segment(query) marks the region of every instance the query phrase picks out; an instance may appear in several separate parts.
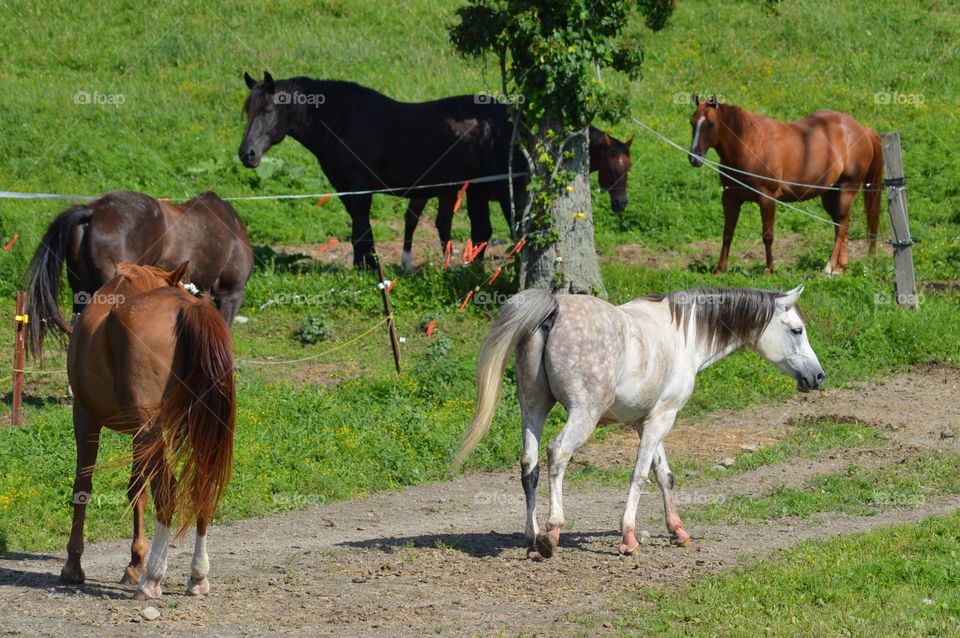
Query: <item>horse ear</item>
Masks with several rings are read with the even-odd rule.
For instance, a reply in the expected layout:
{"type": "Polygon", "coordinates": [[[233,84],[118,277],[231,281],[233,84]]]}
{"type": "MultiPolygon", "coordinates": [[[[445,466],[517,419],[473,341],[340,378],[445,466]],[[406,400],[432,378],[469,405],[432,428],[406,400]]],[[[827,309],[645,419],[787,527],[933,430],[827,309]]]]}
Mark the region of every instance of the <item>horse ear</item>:
{"type": "Polygon", "coordinates": [[[189,261],[184,261],[180,266],[167,277],[168,285],[175,286],[183,280],[188,278],[189,261]]]}
{"type": "Polygon", "coordinates": [[[244,79],[246,84],[249,89],[251,89],[258,83],[255,79],[246,72],[244,72],[244,79]]]}
{"type": "Polygon", "coordinates": [[[612,146],[612,142],[611,139],[607,133],[604,133],[604,145],[608,147],[612,146]]]}
{"type": "Polygon", "coordinates": [[[804,289],[802,284],[776,298],[777,305],[784,310],[789,309],[796,305],[797,302],[804,289]]]}
{"type": "Polygon", "coordinates": [[[708,102],[708,106],[714,107],[715,109],[718,105],[718,101],[715,95],[711,95],[708,102]]]}
{"type": "Polygon", "coordinates": [[[695,105],[699,105],[701,101],[701,97],[697,94],[693,94],[692,97],[693,100],[695,105]]]}
{"type": "Polygon", "coordinates": [[[630,146],[631,146],[634,139],[634,135],[631,135],[630,137],[624,144],[629,151],[630,146]]]}

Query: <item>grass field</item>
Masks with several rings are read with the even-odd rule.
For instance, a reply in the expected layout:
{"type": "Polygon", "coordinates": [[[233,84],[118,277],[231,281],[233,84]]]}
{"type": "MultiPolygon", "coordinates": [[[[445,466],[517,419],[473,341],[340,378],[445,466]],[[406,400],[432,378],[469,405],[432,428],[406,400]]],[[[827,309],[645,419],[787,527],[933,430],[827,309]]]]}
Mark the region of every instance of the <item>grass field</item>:
{"type": "MultiPolygon", "coordinates": [[[[642,31],[646,55],[643,80],[630,85],[612,73],[604,77],[630,91],[633,116],[683,144],[689,144],[690,92],[701,92],[786,120],[826,107],[849,112],[870,127],[902,134],[916,264],[923,302],[914,313],[889,304],[893,272],[890,256],[856,257],[841,278],[819,275],[833,242],[830,226],[781,208],[777,220],[778,273],[766,277],[761,258],[743,256],[761,245],[757,208],[745,207],[726,276],[712,276],[722,223],[718,177],[706,168],[693,170],[682,154],[649,136],[631,121],[601,123],[622,139],[636,134],[627,212],[613,215],[606,195],[595,190],[596,239],[610,301],[623,302],[643,294],[697,286],[807,287],[801,302],[811,339],[833,387],[892,373],[908,364],[929,361],[960,362],[958,315],[960,268],[960,159],[954,149],[960,129],[960,12],[953,3],[933,1],[842,3],[782,0],[771,13],[754,3],[681,0],[668,29],[656,34],[642,31]],[[633,262],[622,248],[632,247],[652,258],[633,262]]],[[[261,3],[163,3],[152,6],[110,0],[100,3],[6,2],[0,37],[8,45],[0,63],[5,94],[0,153],[3,190],[92,194],[122,187],[180,200],[210,188],[225,196],[329,191],[314,158],[291,139],[272,150],[260,171],[245,170],[235,158],[243,131],[244,71],[356,80],[403,101],[499,89],[496,62],[465,60],[454,54],[445,34],[458,1],[410,0],[399,7],[371,0],[261,3]]],[[[448,461],[472,412],[474,356],[492,317],[490,306],[456,310],[478,274],[427,267],[416,276],[404,276],[390,263],[389,275],[401,277],[392,297],[404,343],[405,373],[396,377],[382,330],[353,342],[382,317],[374,277],[330,265],[282,257],[270,247],[349,239],[349,218],[336,199],[315,210],[312,200],[237,203],[259,257],[241,313],[250,321],[234,328],[240,391],[235,476],[217,517],[227,521],[449,477],[448,461]],[[292,337],[308,316],[323,319],[329,334],[317,345],[303,345],[292,337]],[[421,327],[436,318],[439,333],[428,341],[421,327]]],[[[74,453],[61,354],[53,354],[28,382],[26,427],[0,427],[0,550],[61,550],[67,536],[74,453]]],[[[746,351],[705,371],[684,416],[793,396],[795,384],[746,351]]],[[[65,202],[0,202],[0,240],[20,239],[9,252],[0,252],[0,307],[8,318],[30,257],[43,231],[65,202]]],[[[128,439],[106,432],[100,459],[113,461],[96,473],[94,510],[87,523],[89,540],[123,536],[128,439]]],[[[508,391],[488,439],[469,463],[474,470],[512,467],[519,457],[518,406],[508,391]]],[[[400,235],[404,200],[375,198],[373,231],[380,242],[400,235]]],[[[838,548],[802,548],[771,570],[790,581],[796,560],[826,565],[838,548]]],[[[896,549],[909,531],[877,535],[879,547],[896,549]]],[[[752,597],[721,577],[706,590],[752,597]]],[[[865,234],[860,197],[852,217],[855,241],[865,234]]],[[[507,295],[517,288],[509,268],[494,288],[507,295]]],[[[892,595],[911,583],[893,574],[882,584],[892,595]]],[[[457,215],[453,236],[461,243],[469,234],[464,215],[457,215]]],[[[424,223],[416,241],[434,243],[432,224],[424,223]]],[[[12,343],[12,322],[3,321],[0,342],[12,343]]],[[[558,409],[548,423],[548,436],[563,422],[558,409]]],[[[641,617],[638,627],[655,628],[665,621],[641,617]]],[[[2,349],[0,369],[10,370],[9,348],[2,349]]],[[[494,216],[496,237],[506,238],[503,222],[494,216]]],[[[803,455],[803,444],[775,454],[803,455]]],[[[839,610],[845,596],[822,604],[839,610]]],[[[822,216],[815,201],[800,206],[822,216]]],[[[949,518],[929,529],[944,530],[949,518]]]]}

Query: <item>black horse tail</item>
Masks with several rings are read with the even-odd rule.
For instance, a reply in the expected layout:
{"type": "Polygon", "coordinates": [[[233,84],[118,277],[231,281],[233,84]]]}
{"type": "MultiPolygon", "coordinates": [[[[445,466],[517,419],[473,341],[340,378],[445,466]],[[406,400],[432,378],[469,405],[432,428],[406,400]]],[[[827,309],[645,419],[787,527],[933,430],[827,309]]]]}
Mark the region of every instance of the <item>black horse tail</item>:
{"type": "Polygon", "coordinates": [[[77,225],[90,222],[93,210],[84,205],[78,205],[65,210],[51,223],[41,241],[31,261],[26,277],[28,293],[27,307],[30,351],[35,360],[42,359],[44,338],[48,330],[62,339],[71,332],[70,326],[65,322],[60,309],[60,295],[62,271],[68,244],[71,234],[77,225]]]}

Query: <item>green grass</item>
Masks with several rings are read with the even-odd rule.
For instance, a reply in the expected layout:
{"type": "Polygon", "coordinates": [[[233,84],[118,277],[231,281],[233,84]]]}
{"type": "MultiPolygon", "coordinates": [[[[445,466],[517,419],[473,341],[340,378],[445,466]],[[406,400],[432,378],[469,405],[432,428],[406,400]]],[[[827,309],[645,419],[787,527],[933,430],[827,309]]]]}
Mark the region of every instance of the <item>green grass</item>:
{"type": "Polygon", "coordinates": [[[960,493],[960,457],[946,453],[928,456],[870,470],[852,464],[843,474],[827,474],[813,478],[802,488],[778,487],[761,496],[734,495],[720,502],[693,509],[686,513],[686,518],[691,521],[733,523],[750,520],[768,520],[791,516],[807,517],[820,512],[835,512],[857,515],[870,515],[894,506],[919,506],[932,496],[960,493]]]}
{"type": "Polygon", "coordinates": [[[601,623],[613,624],[616,635],[699,636],[943,636],[960,634],[960,590],[955,586],[960,575],[960,539],[956,532],[960,523],[960,512],[949,516],[933,517],[914,525],[906,525],[820,542],[808,542],[788,549],[771,560],[744,565],[721,574],[705,578],[678,591],[654,588],[626,594],[626,602],[606,614],[577,617],[585,635],[594,635],[601,623]]]}
{"type": "MultiPolygon", "coordinates": [[[[243,70],[355,80],[407,101],[498,88],[497,64],[459,59],[446,38],[457,1],[411,0],[399,8],[388,3],[324,0],[309,7],[298,3],[167,3],[149,7],[109,0],[99,4],[13,2],[3,5],[0,38],[9,45],[0,62],[5,94],[0,153],[4,190],[94,194],[119,187],[178,199],[212,187],[222,195],[311,192],[330,189],[311,154],[291,140],[270,151],[271,171],[244,170],[234,158],[242,135],[243,70]],[[75,103],[79,92],[123,95],[123,104],[108,106],[75,103]]],[[[309,201],[238,202],[259,258],[241,313],[251,320],[233,329],[241,379],[236,471],[218,520],[229,520],[448,477],[447,463],[472,410],[475,355],[492,316],[478,306],[458,314],[459,300],[482,278],[477,272],[430,269],[399,281],[392,298],[404,345],[404,373],[397,379],[382,330],[354,342],[383,316],[373,277],[329,266],[308,265],[275,255],[267,246],[349,239],[349,220],[338,200],[317,211],[309,201]],[[323,316],[330,331],[324,342],[304,347],[292,335],[309,315],[323,316]],[[431,347],[420,327],[432,317],[447,345],[431,347]],[[299,363],[261,367],[249,361],[313,358],[299,363]]],[[[960,38],[960,15],[949,4],[837,5],[827,15],[816,2],[781,2],[778,17],[747,1],[726,3],[722,12],[704,0],[684,0],[666,32],[645,35],[644,79],[630,86],[633,114],[686,145],[691,108],[678,97],[696,89],[787,120],[824,106],[850,112],[870,126],[902,132],[914,235],[923,241],[914,248],[921,286],[935,280],[956,281],[960,256],[960,213],[957,203],[960,158],[952,150],[960,128],[955,98],[960,92],[960,60],[942,44],[960,38]],[[878,90],[924,95],[923,106],[877,104],[878,90]]],[[[778,237],[793,236],[795,265],[784,263],[773,277],[763,276],[761,263],[741,256],[759,243],[759,214],[746,207],[733,249],[732,271],[719,279],[710,274],[722,223],[716,174],[690,168],[683,156],[624,122],[609,127],[621,139],[637,133],[627,212],[614,216],[604,193],[594,197],[597,247],[608,258],[623,244],[641,244],[649,254],[678,253],[689,266],[667,270],[610,259],[602,269],[613,302],[673,289],[715,285],[806,288],[801,305],[831,388],[931,360],[960,364],[960,338],[954,326],[960,293],[928,289],[916,313],[874,302],[891,290],[893,268],[888,257],[856,260],[845,276],[824,280],[818,274],[831,246],[831,228],[783,210],[777,218],[778,237]],[[698,259],[706,244],[712,257],[698,259]]],[[[0,549],[61,548],[67,535],[74,450],[63,375],[32,375],[28,382],[26,427],[0,429],[0,549]]],[[[702,373],[685,415],[793,397],[794,384],[752,353],[744,351],[702,373]]],[[[43,231],[66,203],[5,201],[0,208],[0,241],[21,237],[10,252],[0,251],[0,311],[9,318],[30,257],[43,231]]],[[[104,495],[87,520],[90,540],[128,535],[129,523],[122,516],[126,469],[115,464],[97,472],[94,492],[104,495]]],[[[469,463],[473,469],[515,466],[521,449],[515,393],[508,390],[488,437],[469,463]]],[[[376,240],[397,239],[404,202],[380,196],[372,209],[376,240]]],[[[108,432],[101,458],[123,459],[130,440],[108,432]]],[[[509,268],[494,287],[507,295],[517,286],[509,268]]],[[[453,236],[461,243],[470,232],[464,215],[457,215],[453,236]]],[[[12,322],[0,320],[0,343],[12,343],[12,322]]],[[[564,416],[559,408],[551,416],[546,436],[555,434],[564,416]]],[[[416,241],[435,243],[433,229],[425,223],[416,241]]],[[[64,368],[62,353],[46,361],[47,372],[64,368]]],[[[854,236],[862,236],[862,212],[854,213],[854,236]]],[[[2,348],[0,370],[10,369],[9,348],[2,348]]],[[[505,238],[503,221],[493,214],[496,237],[505,238]]],[[[9,394],[5,371],[0,373],[0,393],[9,394]]],[[[623,78],[605,73],[611,82],[625,86],[623,78]]]]}

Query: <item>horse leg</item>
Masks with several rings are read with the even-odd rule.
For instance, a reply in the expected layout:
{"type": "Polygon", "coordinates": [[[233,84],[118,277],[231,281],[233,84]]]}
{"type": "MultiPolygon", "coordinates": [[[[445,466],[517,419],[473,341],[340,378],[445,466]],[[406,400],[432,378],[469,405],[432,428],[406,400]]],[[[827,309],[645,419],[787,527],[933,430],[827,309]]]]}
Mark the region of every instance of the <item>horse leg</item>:
{"type": "MultiPolygon", "coordinates": [[[[489,200],[487,191],[480,189],[476,191],[468,191],[468,213],[471,224],[471,240],[475,248],[490,240],[493,232],[489,214],[489,200]]],[[[480,251],[475,259],[476,263],[481,263],[486,249],[480,251]]]]}
{"type": "Polygon", "coordinates": [[[70,537],[67,548],[68,557],[60,576],[60,582],[66,584],[82,584],[86,578],[81,565],[81,558],[84,548],[84,527],[86,510],[92,491],[92,475],[98,454],[101,426],[75,401],[73,407],[74,432],[77,451],[77,457],[73,495],[73,517],[70,537]]]}
{"type": "Polygon", "coordinates": [[[445,251],[448,243],[451,239],[452,233],[452,223],[454,215],[454,208],[456,197],[448,195],[440,195],[438,198],[438,208],[436,222],[436,226],[441,246],[441,250],[445,251]]]}
{"type": "Polygon", "coordinates": [[[341,200],[352,218],[352,243],[354,251],[354,267],[360,269],[377,269],[377,259],[374,249],[373,235],[370,220],[370,209],[372,202],[372,195],[352,195],[350,196],[342,196],[341,200]]]}
{"type": "Polygon", "coordinates": [[[407,272],[412,272],[414,269],[414,264],[412,258],[412,243],[415,231],[419,223],[422,212],[427,202],[427,199],[410,199],[404,218],[405,225],[404,230],[403,251],[401,257],[401,262],[403,269],[407,272]]]}
{"type": "Polygon", "coordinates": [[[692,542],[689,535],[683,528],[682,523],[679,517],[673,496],[674,478],[668,464],[663,443],[658,446],[653,462],[653,469],[662,494],[666,527],[671,537],[671,541],[675,546],[688,547],[692,542]]]}
{"type": "Polygon", "coordinates": [[[579,408],[575,407],[570,410],[566,423],[558,436],[548,447],[548,463],[550,490],[550,506],[546,526],[547,534],[538,534],[535,540],[536,549],[543,558],[550,558],[559,541],[560,530],[565,522],[562,500],[562,484],[566,467],[574,452],[582,446],[593,432],[603,411],[599,409],[579,408]]]}
{"type": "Polygon", "coordinates": [[[144,448],[139,433],[134,436],[134,459],[127,494],[130,501],[134,516],[133,537],[131,548],[131,559],[121,579],[120,583],[139,583],[144,575],[144,563],[148,548],[144,530],[144,515],[147,497],[146,490],[147,469],[142,453],[137,453],[144,448]]]}
{"type": "Polygon", "coordinates": [[[714,274],[721,274],[727,271],[729,252],[742,205],[742,201],[730,188],[723,190],[722,201],[724,216],[724,227],[723,231],[721,252],[718,264],[714,274]]]}
{"type": "Polygon", "coordinates": [[[191,567],[191,574],[188,578],[186,588],[187,594],[195,596],[208,594],[210,586],[207,577],[209,570],[209,561],[206,549],[206,538],[208,521],[199,517],[196,522],[196,536],[194,552],[191,567]]]}
{"type": "MultiPolygon", "coordinates": [[[[138,599],[158,599],[162,594],[160,583],[165,574],[167,565],[167,554],[171,537],[171,527],[176,487],[176,480],[162,450],[153,457],[147,460],[156,513],[156,519],[154,536],[147,559],[146,572],[139,584],[138,599]]],[[[154,436],[161,436],[159,432],[154,436]]]]}
{"type": "Polygon", "coordinates": [[[636,515],[640,497],[649,483],[649,473],[658,449],[663,439],[672,426],[675,418],[676,411],[655,411],[650,415],[642,426],[636,462],[627,496],[626,504],[621,524],[623,539],[619,549],[621,554],[636,555],[639,551],[640,547],[635,535],[636,515]]]}
{"type": "Polygon", "coordinates": [[[526,503],[526,515],[525,534],[528,558],[539,560],[541,556],[535,547],[535,542],[540,533],[536,512],[536,492],[540,471],[539,464],[539,445],[545,420],[555,402],[549,386],[542,360],[542,353],[545,340],[543,333],[538,330],[519,346],[517,354],[516,379],[522,416],[523,454],[521,460],[521,481],[526,503]]]}
{"type": "Polygon", "coordinates": [[[767,274],[772,274],[774,270],[774,263],[773,259],[772,246],[774,238],[774,225],[776,209],[776,201],[766,197],[761,197],[759,204],[761,214],[762,226],[762,236],[765,250],[766,268],[767,274]]]}
{"type": "Polygon", "coordinates": [[[834,220],[839,224],[836,234],[839,243],[838,260],[838,273],[846,269],[848,262],[848,229],[850,213],[856,192],[849,190],[845,190],[839,193],[839,204],[838,206],[839,218],[834,220]]]}

